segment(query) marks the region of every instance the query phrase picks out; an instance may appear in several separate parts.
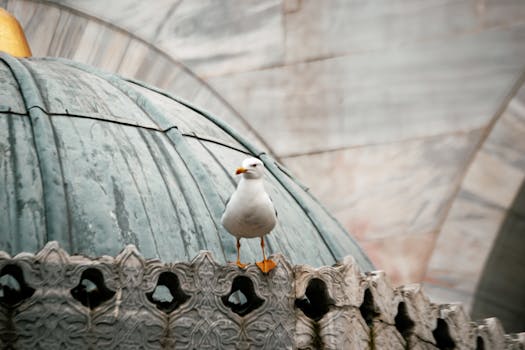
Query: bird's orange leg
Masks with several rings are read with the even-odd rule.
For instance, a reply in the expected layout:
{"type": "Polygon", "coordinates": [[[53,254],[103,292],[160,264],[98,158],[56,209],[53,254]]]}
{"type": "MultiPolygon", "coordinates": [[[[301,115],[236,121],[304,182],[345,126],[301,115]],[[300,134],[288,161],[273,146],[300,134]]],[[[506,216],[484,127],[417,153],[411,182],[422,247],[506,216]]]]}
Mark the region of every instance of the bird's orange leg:
{"type": "Polygon", "coordinates": [[[261,247],[263,255],[263,261],[259,262],[256,263],[260,270],[264,273],[268,273],[277,266],[275,262],[269,259],[266,259],[264,247],[265,247],[264,240],[263,236],[262,238],[261,236],[261,247]]]}
{"type": "Polygon", "coordinates": [[[237,258],[236,265],[241,268],[244,269],[247,265],[240,262],[240,246],[241,248],[240,240],[241,239],[237,238],[237,258]]]}

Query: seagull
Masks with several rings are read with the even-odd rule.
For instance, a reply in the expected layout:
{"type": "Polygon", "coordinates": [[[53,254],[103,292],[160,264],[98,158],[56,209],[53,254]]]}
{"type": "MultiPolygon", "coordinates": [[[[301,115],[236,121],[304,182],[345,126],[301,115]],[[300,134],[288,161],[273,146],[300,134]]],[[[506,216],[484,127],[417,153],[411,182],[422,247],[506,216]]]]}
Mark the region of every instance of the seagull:
{"type": "Polygon", "coordinates": [[[267,273],[277,266],[275,262],[266,258],[264,249],[265,245],[264,240],[264,236],[269,233],[275,227],[277,220],[277,215],[271,199],[265,190],[263,182],[264,170],[264,165],[262,161],[256,158],[248,158],[243,161],[242,166],[236,170],[236,175],[242,175],[236,189],[227,203],[222,219],[222,224],[229,233],[236,237],[237,241],[237,260],[236,265],[243,269],[247,265],[240,262],[240,238],[251,238],[260,237],[260,241],[263,257],[263,261],[255,263],[263,273],[267,273]]]}

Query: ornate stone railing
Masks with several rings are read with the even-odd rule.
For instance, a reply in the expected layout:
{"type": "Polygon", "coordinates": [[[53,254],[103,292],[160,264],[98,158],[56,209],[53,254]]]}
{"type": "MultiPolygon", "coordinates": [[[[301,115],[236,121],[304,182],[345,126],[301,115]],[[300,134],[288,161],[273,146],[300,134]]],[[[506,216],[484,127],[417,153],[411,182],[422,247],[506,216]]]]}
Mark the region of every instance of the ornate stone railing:
{"type": "Polygon", "coordinates": [[[417,285],[392,288],[383,272],[361,273],[352,258],[348,257],[339,265],[315,269],[307,266],[292,266],[280,255],[273,256],[279,266],[268,275],[263,275],[254,264],[243,270],[235,266],[217,264],[209,252],[202,252],[191,262],[165,263],[158,260],[145,260],[134,246],[127,246],[116,258],[105,256],[93,259],[82,256],[70,256],[53,241],[35,255],[24,253],[12,257],[0,251],[0,348],[35,349],[291,349],[524,349],[525,334],[505,335],[497,319],[488,319],[479,324],[471,322],[460,305],[433,305],[417,285]]]}

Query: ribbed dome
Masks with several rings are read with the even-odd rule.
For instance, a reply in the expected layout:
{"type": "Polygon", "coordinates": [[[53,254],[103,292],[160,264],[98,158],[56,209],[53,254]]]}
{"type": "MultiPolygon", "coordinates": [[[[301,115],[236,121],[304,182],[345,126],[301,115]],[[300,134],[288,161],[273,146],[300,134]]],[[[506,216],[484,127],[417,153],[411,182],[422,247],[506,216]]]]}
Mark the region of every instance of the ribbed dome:
{"type": "MultiPolygon", "coordinates": [[[[36,252],[47,242],[55,239],[68,251],[92,256],[115,255],[127,244],[134,243],[147,258],[159,258],[165,261],[189,260],[201,249],[211,250],[219,262],[235,260],[235,239],[225,231],[220,222],[225,203],[237,184],[233,170],[249,155],[259,157],[267,167],[266,186],[278,211],[279,223],[267,240],[269,252],[281,252],[293,263],[306,263],[314,266],[329,265],[346,255],[353,255],[363,270],[372,269],[368,259],[349,235],[286,171],[269,156],[261,153],[217,118],[157,89],[70,61],[44,58],[19,59],[3,54],[0,72],[0,249],[12,254],[24,251],[36,252]]],[[[246,262],[260,260],[259,240],[243,240],[242,257],[246,262]]]]}

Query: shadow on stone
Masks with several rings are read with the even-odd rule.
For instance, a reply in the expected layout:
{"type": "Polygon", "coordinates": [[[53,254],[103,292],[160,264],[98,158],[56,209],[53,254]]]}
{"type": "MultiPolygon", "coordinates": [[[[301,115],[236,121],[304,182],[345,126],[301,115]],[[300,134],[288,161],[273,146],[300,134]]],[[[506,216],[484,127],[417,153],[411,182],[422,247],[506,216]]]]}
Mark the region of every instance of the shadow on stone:
{"type": "Polygon", "coordinates": [[[264,303],[264,300],[257,296],[254,289],[253,283],[250,278],[243,276],[238,276],[233,280],[231,291],[226,295],[221,298],[224,305],[231,309],[235,313],[241,316],[244,316],[258,308],[264,303]]]}
{"type": "Polygon", "coordinates": [[[400,302],[398,305],[398,310],[395,319],[395,327],[403,337],[406,341],[408,339],[415,325],[415,324],[410,318],[408,314],[405,302],[400,302]]]}
{"type": "Polygon", "coordinates": [[[26,299],[30,298],[36,290],[27,285],[24,280],[23,273],[20,267],[16,265],[6,265],[2,270],[0,274],[0,303],[8,307],[14,306],[26,299]]]}
{"type": "Polygon", "coordinates": [[[88,268],[82,274],[79,284],[71,290],[71,295],[85,306],[94,309],[104,302],[112,298],[116,293],[106,287],[102,273],[98,269],[92,268],[88,268]]]}
{"type": "Polygon", "coordinates": [[[476,350],[485,350],[484,340],[479,336],[478,336],[476,340],[476,350]]]}
{"type": "Polygon", "coordinates": [[[436,341],[436,345],[439,349],[446,350],[450,350],[455,348],[455,343],[451,337],[450,334],[447,323],[441,318],[438,318],[437,325],[436,329],[432,332],[434,337],[436,341]]]}
{"type": "Polygon", "coordinates": [[[372,325],[373,321],[379,314],[375,305],[374,299],[372,294],[368,288],[364,291],[364,295],[363,302],[359,308],[361,314],[363,318],[366,322],[368,326],[372,325]]]}
{"type": "Polygon", "coordinates": [[[312,278],[309,282],[305,292],[305,296],[300,299],[296,299],[295,306],[302,310],[306,316],[318,322],[325,314],[329,312],[330,306],[334,305],[334,302],[328,292],[325,282],[317,278],[312,278]]]}
{"type": "Polygon", "coordinates": [[[176,274],[169,272],[162,272],[159,277],[156,288],[151,292],[146,294],[148,300],[156,305],[158,309],[166,313],[169,313],[175,310],[190,298],[181,288],[179,280],[176,274]]]}

